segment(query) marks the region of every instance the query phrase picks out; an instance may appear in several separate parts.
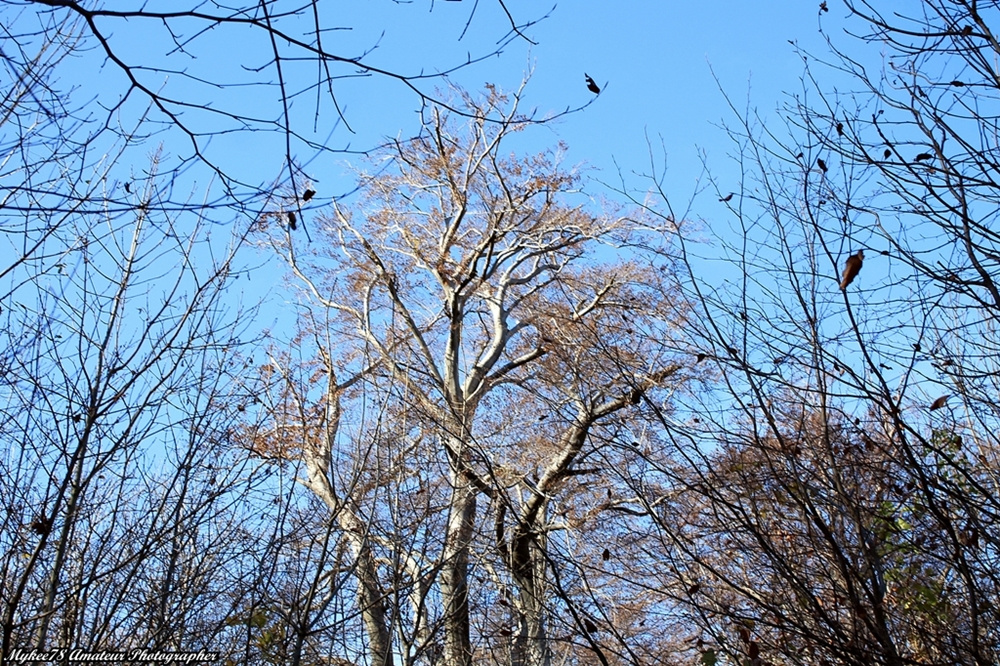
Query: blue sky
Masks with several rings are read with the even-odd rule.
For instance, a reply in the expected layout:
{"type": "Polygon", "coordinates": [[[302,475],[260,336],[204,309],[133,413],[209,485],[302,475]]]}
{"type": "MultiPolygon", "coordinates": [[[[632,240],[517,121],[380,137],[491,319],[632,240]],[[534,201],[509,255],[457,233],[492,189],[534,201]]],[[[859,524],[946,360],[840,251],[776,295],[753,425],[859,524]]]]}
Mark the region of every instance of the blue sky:
{"type": "MultiPolygon", "coordinates": [[[[822,52],[826,49],[820,30],[819,3],[786,1],[763,4],[721,0],[702,2],[637,1],[614,3],[582,0],[557,4],[549,17],[526,31],[537,46],[516,40],[506,48],[504,56],[466,69],[453,78],[472,89],[487,81],[514,89],[529,66],[534,68],[526,103],[543,114],[585,104],[591,97],[584,84],[584,71],[594,77],[606,90],[586,109],[533,136],[540,145],[562,139],[570,146],[570,161],[590,164],[602,178],[614,180],[613,159],[625,170],[646,170],[648,163],[647,135],[657,142],[661,136],[668,154],[669,185],[680,197],[689,194],[701,169],[700,150],[706,151],[711,167],[723,175],[729,166],[725,155],[733,148],[717,125],[732,118],[719,85],[739,104],[750,103],[765,113],[773,110],[788,92],[798,92],[804,63],[788,40],[793,40],[806,50],[822,52]]],[[[382,43],[401,46],[394,52],[437,63],[460,60],[466,49],[476,52],[477,42],[488,45],[500,20],[480,11],[471,34],[458,44],[453,38],[468,13],[468,3],[436,3],[432,14],[422,2],[406,6],[407,24],[389,23],[382,43]],[[440,42],[413,35],[407,25],[419,18],[429,19],[441,36],[440,42]],[[443,15],[453,21],[444,28],[443,15]]],[[[348,115],[362,107],[367,126],[383,134],[407,133],[407,115],[382,115],[380,105],[360,102],[348,107],[348,115]]],[[[516,2],[509,5],[519,17],[538,17],[539,2],[516,2]]],[[[828,32],[841,21],[835,10],[821,17],[828,32]]],[[[387,45],[384,58],[388,64],[396,56],[387,45]]],[[[393,15],[401,9],[390,6],[385,15],[393,15]]]]}
{"type": "MultiPolygon", "coordinates": [[[[626,170],[644,170],[648,162],[646,136],[663,139],[669,157],[670,185],[680,194],[690,193],[701,167],[698,150],[705,150],[711,167],[725,178],[726,154],[732,149],[717,123],[734,118],[724,101],[720,86],[740,105],[749,102],[765,113],[774,110],[786,92],[796,92],[803,66],[789,39],[812,52],[824,53],[818,2],[782,0],[765,4],[728,0],[707,0],[701,3],[636,0],[615,3],[593,0],[578,0],[551,5],[525,0],[508,0],[508,7],[521,21],[547,17],[525,31],[537,46],[516,38],[505,46],[503,54],[458,71],[451,79],[474,91],[488,82],[507,89],[515,89],[529,67],[534,71],[525,102],[542,115],[585,104],[591,97],[584,84],[585,71],[606,89],[587,109],[532,135],[538,150],[561,139],[569,145],[571,162],[589,164],[606,178],[613,176],[613,158],[626,170]]],[[[328,49],[353,58],[372,48],[367,63],[408,74],[431,74],[491,50],[503,35],[505,20],[493,0],[445,2],[370,0],[363,2],[321,2],[324,25],[351,30],[331,30],[322,36],[328,49]],[[459,40],[474,3],[477,11],[464,37],[459,40]]],[[[131,60],[228,80],[266,80],[269,87],[219,89],[203,85],[196,91],[177,74],[146,73],[148,85],[220,108],[252,109],[262,117],[278,117],[276,77],[267,67],[271,45],[248,31],[212,29],[186,45],[187,54],[175,53],[157,21],[102,19],[100,25],[112,35],[111,43],[131,60]],[[246,71],[251,66],[266,67],[260,75],[246,71]]],[[[306,88],[316,79],[315,64],[288,62],[284,72],[291,90],[307,89],[294,100],[292,111],[298,129],[318,143],[362,151],[386,136],[408,135],[416,131],[416,98],[399,83],[377,77],[337,79],[336,94],[354,133],[348,132],[331,106],[325,102],[315,118],[315,92],[306,88]]],[[[212,151],[226,166],[251,181],[269,182],[281,167],[283,145],[274,137],[241,133],[213,139],[212,151]]],[[[124,78],[109,65],[100,66],[99,52],[83,53],[67,79],[114,102],[122,94],[124,78]]],[[[310,162],[314,152],[299,146],[292,151],[300,162],[309,162],[324,195],[345,190],[342,175],[346,155],[310,162]]],[[[844,9],[831,2],[832,10],[822,15],[823,28],[841,43],[844,9]]],[[[163,136],[169,154],[184,155],[186,140],[163,136]]],[[[176,32],[188,38],[202,26],[193,23],[175,25],[176,32]]],[[[430,93],[441,83],[429,79],[419,85],[430,93]]],[[[283,44],[278,45],[286,57],[295,54],[283,44]]],[[[133,3],[115,2],[114,9],[133,3]]]]}
{"type": "MultiPolygon", "coordinates": [[[[658,142],[661,136],[668,151],[671,180],[682,194],[690,190],[702,166],[698,150],[705,150],[713,169],[724,171],[731,146],[717,124],[732,119],[719,85],[741,106],[748,100],[765,113],[774,109],[788,92],[798,92],[804,64],[789,39],[807,50],[822,52],[826,49],[820,29],[819,3],[784,1],[762,4],[721,0],[702,2],[634,1],[618,3],[581,0],[556,4],[548,18],[526,30],[535,47],[517,39],[507,46],[503,57],[472,66],[452,77],[472,90],[488,82],[515,89],[528,67],[534,68],[525,103],[545,114],[584,104],[592,98],[584,83],[584,71],[606,89],[586,110],[563,119],[545,131],[533,134],[539,146],[562,139],[569,145],[571,162],[587,163],[611,179],[614,159],[625,169],[645,170],[648,162],[647,136],[658,142]]],[[[369,30],[386,29],[377,59],[388,64],[417,60],[430,68],[461,60],[467,50],[474,53],[493,43],[500,18],[480,9],[470,32],[460,43],[454,40],[468,14],[468,2],[436,2],[431,13],[425,3],[383,7],[391,20],[369,30]],[[437,32],[438,39],[429,39],[425,30],[437,32]]],[[[390,91],[383,97],[369,94],[348,102],[348,117],[363,116],[354,129],[389,136],[413,130],[413,116],[392,103],[393,114],[378,101],[398,101],[390,91]]],[[[521,18],[539,17],[540,2],[512,2],[509,7],[521,18]]],[[[834,11],[823,15],[823,25],[828,32],[841,21],[834,11]]],[[[357,82],[372,89],[372,79],[357,82]]],[[[353,145],[364,145],[360,136],[353,145]]]]}

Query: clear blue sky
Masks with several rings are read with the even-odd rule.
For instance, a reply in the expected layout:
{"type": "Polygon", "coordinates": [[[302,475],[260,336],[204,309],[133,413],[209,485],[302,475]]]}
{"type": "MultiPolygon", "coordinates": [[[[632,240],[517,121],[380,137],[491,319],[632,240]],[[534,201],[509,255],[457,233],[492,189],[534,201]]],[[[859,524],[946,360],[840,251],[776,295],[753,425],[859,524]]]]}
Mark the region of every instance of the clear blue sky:
{"type": "MultiPolygon", "coordinates": [[[[539,144],[563,139],[570,147],[570,160],[591,164],[607,178],[614,179],[612,157],[625,169],[645,170],[648,161],[646,135],[657,141],[661,135],[668,151],[671,188],[681,196],[689,193],[701,168],[697,150],[706,150],[712,169],[724,174],[732,147],[717,126],[722,120],[733,120],[713,73],[730,96],[741,106],[748,100],[765,113],[775,109],[787,92],[798,93],[803,64],[789,40],[820,54],[826,50],[820,28],[819,3],[785,0],[763,4],[732,0],[709,0],[698,3],[657,0],[613,2],[579,0],[559,3],[548,18],[527,30],[537,47],[516,40],[507,47],[503,57],[470,67],[454,78],[471,89],[487,81],[514,89],[528,66],[535,68],[526,101],[543,114],[581,105],[591,97],[584,84],[584,71],[606,88],[594,105],[534,135],[539,144]]],[[[379,59],[388,64],[411,61],[425,63],[428,68],[460,60],[466,51],[477,52],[492,43],[500,19],[481,8],[471,31],[460,44],[455,41],[471,2],[438,2],[430,13],[425,2],[404,6],[383,3],[388,24],[372,11],[370,34],[385,28],[379,59]]],[[[359,98],[348,103],[350,117],[363,116],[355,128],[385,135],[413,131],[409,112],[389,113],[376,97],[359,92],[359,98]]],[[[521,18],[535,18],[551,5],[534,2],[512,2],[509,7],[521,18]]],[[[822,15],[824,30],[840,34],[843,9],[822,15]]],[[[368,11],[380,3],[363,3],[368,11]]]]}

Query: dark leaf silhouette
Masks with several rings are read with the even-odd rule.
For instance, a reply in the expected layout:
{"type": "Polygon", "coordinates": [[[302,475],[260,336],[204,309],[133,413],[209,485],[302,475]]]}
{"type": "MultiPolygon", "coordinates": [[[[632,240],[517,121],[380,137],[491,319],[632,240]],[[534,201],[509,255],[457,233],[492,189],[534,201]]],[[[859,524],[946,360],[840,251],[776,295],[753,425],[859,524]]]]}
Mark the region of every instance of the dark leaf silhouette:
{"type": "Polygon", "coordinates": [[[595,94],[599,94],[601,90],[594,80],[594,79],[585,73],[585,78],[587,85],[588,90],[595,94]]]}
{"type": "Polygon", "coordinates": [[[52,523],[52,518],[40,517],[32,522],[29,526],[30,529],[37,534],[42,535],[46,535],[51,531],[52,523]]]}
{"type": "Polygon", "coordinates": [[[915,161],[920,161],[927,160],[932,158],[932,155],[929,153],[920,153],[915,157],[915,161]]]}
{"type": "Polygon", "coordinates": [[[863,251],[859,250],[855,255],[853,255],[846,260],[840,285],[841,290],[845,290],[850,285],[860,272],[863,262],[863,251]]]}
{"type": "Polygon", "coordinates": [[[307,189],[303,192],[302,199],[303,201],[307,202],[315,196],[316,192],[311,189],[307,189]]]}
{"type": "Polygon", "coordinates": [[[929,408],[930,411],[934,411],[943,407],[944,407],[950,395],[944,395],[934,400],[931,404],[929,408]]]}
{"type": "Polygon", "coordinates": [[[821,171],[825,173],[829,170],[825,162],[821,159],[817,159],[817,164],[821,170],[821,171]]]}
{"type": "Polygon", "coordinates": [[[734,193],[731,193],[726,196],[719,199],[720,202],[727,202],[733,199],[734,193]]]}

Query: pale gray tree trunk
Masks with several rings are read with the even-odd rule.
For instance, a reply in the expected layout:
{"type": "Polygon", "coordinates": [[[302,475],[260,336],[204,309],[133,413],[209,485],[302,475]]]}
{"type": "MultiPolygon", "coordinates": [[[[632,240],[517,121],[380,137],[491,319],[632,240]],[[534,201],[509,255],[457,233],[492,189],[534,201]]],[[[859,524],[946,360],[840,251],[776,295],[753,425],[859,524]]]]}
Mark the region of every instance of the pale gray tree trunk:
{"type": "Polygon", "coordinates": [[[335,371],[329,356],[323,355],[328,374],[327,405],[327,436],[315,445],[304,450],[303,457],[307,471],[307,478],[300,481],[320,498],[336,518],[347,539],[354,557],[354,575],[357,582],[357,603],[368,640],[368,652],[373,666],[393,666],[392,642],[386,607],[386,598],[378,579],[378,563],[370,544],[366,523],[354,509],[349,498],[339,498],[330,477],[331,456],[336,439],[341,414],[340,395],[343,390],[358,380],[360,376],[355,376],[343,384],[338,385],[335,371]]]}
{"type": "Polygon", "coordinates": [[[443,606],[444,638],[444,665],[449,666],[472,666],[472,651],[470,633],[468,574],[469,554],[475,523],[478,491],[465,472],[465,457],[464,444],[453,440],[450,445],[451,451],[458,460],[453,462],[451,478],[453,488],[444,547],[442,553],[440,584],[443,606]]]}

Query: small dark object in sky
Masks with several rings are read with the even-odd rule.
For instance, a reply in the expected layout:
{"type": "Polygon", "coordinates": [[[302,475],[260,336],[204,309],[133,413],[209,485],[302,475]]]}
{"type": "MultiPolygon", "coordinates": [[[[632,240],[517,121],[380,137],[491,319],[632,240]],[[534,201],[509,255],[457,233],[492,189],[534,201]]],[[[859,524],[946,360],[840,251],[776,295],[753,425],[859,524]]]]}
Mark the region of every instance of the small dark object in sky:
{"type": "Polygon", "coordinates": [[[289,226],[291,230],[296,230],[297,226],[295,213],[291,210],[288,214],[288,220],[289,226]]]}
{"type": "Polygon", "coordinates": [[[887,148],[884,152],[884,158],[888,159],[891,155],[891,150],[887,148]]]}
{"type": "Polygon", "coordinates": [[[695,594],[699,591],[701,586],[697,583],[692,585],[688,588],[688,594],[693,596],[695,594]]]}
{"type": "Polygon", "coordinates": [[[599,94],[601,90],[594,80],[594,79],[585,73],[585,78],[587,85],[588,90],[595,94],[599,94]]]}
{"type": "Polygon", "coordinates": [[[949,84],[955,87],[964,87],[965,83],[959,80],[954,80],[949,84]]]}
{"type": "Polygon", "coordinates": [[[303,201],[308,202],[317,193],[311,189],[307,189],[303,192],[302,199],[303,201]]]}
{"type": "Polygon", "coordinates": [[[720,202],[726,202],[730,201],[733,197],[735,193],[731,193],[726,196],[719,199],[720,202]]]}
{"type": "Polygon", "coordinates": [[[796,159],[802,159],[804,156],[804,154],[805,153],[801,152],[796,155],[796,159]]]}
{"type": "Polygon", "coordinates": [[[131,186],[129,182],[125,182],[124,184],[124,188],[126,192],[127,193],[131,193],[131,186]]]}
{"type": "Polygon", "coordinates": [[[819,7],[821,12],[828,12],[829,10],[826,0],[822,0],[824,1],[820,3],[819,7]]]}
{"type": "Polygon", "coordinates": [[[962,36],[971,36],[973,32],[973,28],[971,25],[967,25],[963,28],[962,32],[962,36]]]}
{"type": "Polygon", "coordinates": [[[920,161],[927,160],[932,158],[932,155],[929,153],[920,153],[915,157],[915,161],[920,161]]]}
{"type": "Polygon", "coordinates": [[[842,136],[843,134],[843,127],[844,127],[842,122],[838,122],[836,126],[836,130],[838,134],[838,135],[842,136]]]}
{"type": "Polygon", "coordinates": [[[605,562],[606,561],[610,560],[611,555],[609,549],[605,548],[602,553],[602,558],[605,562]]]}
{"type": "Polygon", "coordinates": [[[597,633],[598,629],[597,625],[589,618],[584,618],[584,627],[587,633],[597,633]]]}
{"type": "Polygon", "coordinates": [[[929,408],[930,411],[934,411],[943,407],[946,403],[950,395],[945,395],[940,397],[933,401],[929,408]]]}
{"type": "Polygon", "coordinates": [[[857,276],[862,268],[863,260],[863,250],[859,250],[857,253],[851,256],[846,260],[840,285],[841,290],[845,290],[857,276]]]}
{"type": "Polygon", "coordinates": [[[698,353],[696,357],[696,363],[700,363],[701,362],[707,358],[707,354],[703,353],[698,353]]]}
{"type": "Polygon", "coordinates": [[[817,159],[817,164],[821,170],[822,172],[826,173],[828,169],[828,168],[825,162],[821,159],[817,159]]]}
{"type": "Polygon", "coordinates": [[[920,352],[921,350],[922,349],[920,344],[918,343],[913,343],[913,347],[915,351],[920,352]]]}

